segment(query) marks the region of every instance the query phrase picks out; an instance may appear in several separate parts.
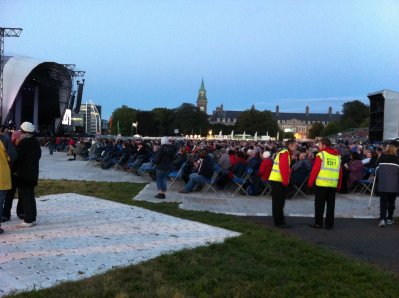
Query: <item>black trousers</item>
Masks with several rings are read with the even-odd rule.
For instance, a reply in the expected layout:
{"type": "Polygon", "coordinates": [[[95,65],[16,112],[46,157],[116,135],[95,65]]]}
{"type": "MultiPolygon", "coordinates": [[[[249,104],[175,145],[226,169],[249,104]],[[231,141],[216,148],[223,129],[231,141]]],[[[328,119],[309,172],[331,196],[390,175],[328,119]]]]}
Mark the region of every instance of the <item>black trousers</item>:
{"type": "Polygon", "coordinates": [[[327,206],[325,222],[325,228],[332,228],[334,224],[335,201],[336,188],[330,187],[322,187],[316,186],[315,191],[315,223],[323,227],[323,217],[325,206],[327,206]]]}
{"type": "MultiPolygon", "coordinates": [[[[16,180],[16,176],[12,175],[12,189],[8,190],[6,193],[6,195],[4,203],[3,212],[2,216],[5,217],[10,218],[11,216],[11,212],[12,206],[16,191],[17,191],[16,180]]],[[[19,197],[17,205],[17,215],[25,214],[24,213],[20,194],[17,196],[19,197]]]]}
{"type": "Polygon", "coordinates": [[[25,188],[19,187],[19,193],[21,197],[22,201],[23,208],[25,213],[25,217],[24,221],[27,223],[32,223],[30,222],[36,221],[37,212],[36,205],[36,201],[34,195],[34,187],[29,187],[25,188]]]}
{"type": "Polygon", "coordinates": [[[396,193],[394,193],[380,192],[380,217],[381,221],[382,219],[386,220],[387,219],[391,220],[393,219],[393,215],[395,208],[396,193]]]}
{"type": "Polygon", "coordinates": [[[275,225],[281,225],[285,224],[284,211],[285,201],[288,189],[288,187],[284,186],[281,182],[271,181],[270,182],[272,189],[272,210],[273,220],[275,225]]]}

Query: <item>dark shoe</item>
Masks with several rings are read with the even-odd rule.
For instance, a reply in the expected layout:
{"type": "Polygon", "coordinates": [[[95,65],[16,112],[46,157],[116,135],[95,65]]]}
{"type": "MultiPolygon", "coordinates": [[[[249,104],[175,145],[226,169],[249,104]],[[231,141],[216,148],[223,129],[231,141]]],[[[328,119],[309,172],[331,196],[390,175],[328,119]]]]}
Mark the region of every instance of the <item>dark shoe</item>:
{"type": "Polygon", "coordinates": [[[333,226],[325,226],[325,229],[328,230],[332,230],[333,228],[333,226]]]}
{"type": "Polygon", "coordinates": [[[316,228],[316,229],[320,229],[323,227],[321,225],[314,223],[316,224],[309,224],[309,227],[316,228]]]}
{"type": "Polygon", "coordinates": [[[3,234],[4,232],[4,231],[0,226],[0,234],[3,234]]]}
{"type": "Polygon", "coordinates": [[[6,222],[10,220],[10,217],[3,216],[1,219],[1,222],[6,222]]]}
{"type": "Polygon", "coordinates": [[[77,160],[75,158],[69,158],[68,161],[70,161],[77,160]]]}
{"type": "Polygon", "coordinates": [[[165,194],[158,193],[158,194],[153,197],[160,199],[165,199],[165,194]]]}
{"type": "Polygon", "coordinates": [[[185,194],[190,193],[184,190],[180,190],[179,193],[185,194]]]}
{"type": "Polygon", "coordinates": [[[286,224],[287,223],[284,223],[280,224],[275,224],[276,227],[284,229],[290,228],[290,225],[286,224]]]}

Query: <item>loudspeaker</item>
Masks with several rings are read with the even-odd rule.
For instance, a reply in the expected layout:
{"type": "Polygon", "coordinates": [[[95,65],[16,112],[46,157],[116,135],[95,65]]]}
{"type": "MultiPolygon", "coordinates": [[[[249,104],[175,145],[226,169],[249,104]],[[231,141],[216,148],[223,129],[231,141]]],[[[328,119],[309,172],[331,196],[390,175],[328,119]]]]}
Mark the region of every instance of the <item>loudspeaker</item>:
{"type": "Polygon", "coordinates": [[[79,82],[81,81],[77,81],[78,89],[77,91],[76,104],[74,111],[75,114],[78,114],[80,110],[82,98],[83,93],[84,81],[85,81],[83,78],[82,83],[79,82]]]}

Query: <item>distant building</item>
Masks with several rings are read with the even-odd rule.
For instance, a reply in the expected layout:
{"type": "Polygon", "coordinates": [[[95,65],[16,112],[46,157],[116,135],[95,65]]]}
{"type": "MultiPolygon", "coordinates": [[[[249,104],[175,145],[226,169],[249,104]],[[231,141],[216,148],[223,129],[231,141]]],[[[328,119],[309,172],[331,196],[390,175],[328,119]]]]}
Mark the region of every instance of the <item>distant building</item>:
{"type": "Polygon", "coordinates": [[[281,113],[277,104],[276,108],[276,112],[272,113],[278,124],[282,130],[289,131],[297,134],[299,139],[303,139],[307,138],[309,134],[309,130],[314,123],[320,123],[325,126],[331,122],[335,121],[336,122],[340,121],[342,115],[338,112],[335,114],[332,113],[332,107],[329,106],[328,113],[310,113],[310,109],[309,106],[306,106],[305,113],[281,113]]]}
{"type": "MultiPolygon", "coordinates": [[[[307,138],[309,134],[309,130],[314,123],[320,123],[325,126],[331,122],[336,121],[334,122],[340,121],[342,115],[337,112],[334,115],[331,106],[326,113],[310,113],[310,109],[307,105],[304,113],[289,113],[281,112],[279,107],[277,104],[275,112],[272,112],[273,117],[276,119],[279,126],[282,130],[296,134],[298,139],[303,139],[307,138]]],[[[223,104],[210,114],[208,119],[210,124],[222,124],[228,126],[234,126],[238,120],[242,111],[238,111],[224,110],[223,104]]],[[[206,96],[206,92],[203,79],[202,78],[201,86],[198,91],[197,106],[201,111],[207,112],[207,105],[208,101],[206,96]]],[[[255,109],[254,104],[251,108],[255,109]]]]}
{"type": "Polygon", "coordinates": [[[197,106],[199,109],[199,110],[204,112],[207,113],[207,105],[208,101],[206,95],[206,90],[204,86],[204,82],[202,78],[202,80],[201,85],[199,90],[198,91],[197,106]]]}
{"type": "MultiPolygon", "coordinates": [[[[307,106],[304,113],[290,113],[280,112],[279,106],[277,104],[275,112],[272,112],[273,117],[277,120],[279,127],[283,130],[295,133],[301,139],[308,138],[309,130],[314,123],[320,123],[325,126],[332,121],[338,121],[341,119],[342,115],[338,113],[334,114],[332,113],[332,109],[330,106],[327,113],[310,113],[310,108],[307,106]]],[[[231,125],[235,125],[239,118],[242,111],[232,111],[224,110],[223,105],[219,107],[218,106],[209,119],[209,124],[222,124],[227,126],[231,125]]]]}
{"type": "Polygon", "coordinates": [[[72,113],[72,121],[71,125],[72,125],[74,131],[76,131],[76,127],[83,127],[83,132],[88,134],[93,135],[97,134],[101,130],[106,128],[102,126],[101,113],[101,106],[88,103],[81,105],[80,110],[78,114],[72,113]]]}
{"type": "Polygon", "coordinates": [[[209,123],[212,124],[221,124],[229,126],[234,126],[236,123],[241,113],[241,111],[228,111],[224,110],[223,103],[220,107],[216,107],[216,110],[212,112],[214,113],[209,117],[209,123]]]}

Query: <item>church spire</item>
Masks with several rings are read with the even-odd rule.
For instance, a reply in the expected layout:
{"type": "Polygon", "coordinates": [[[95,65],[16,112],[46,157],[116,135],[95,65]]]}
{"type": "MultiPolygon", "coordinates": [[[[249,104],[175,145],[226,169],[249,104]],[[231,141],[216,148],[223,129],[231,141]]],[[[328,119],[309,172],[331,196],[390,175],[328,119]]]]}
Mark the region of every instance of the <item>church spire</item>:
{"type": "Polygon", "coordinates": [[[205,93],[206,95],[206,90],[204,86],[204,82],[202,77],[202,79],[200,89],[197,91],[200,93],[205,93]]]}
{"type": "Polygon", "coordinates": [[[198,91],[197,105],[198,109],[206,113],[207,113],[207,103],[206,90],[204,86],[204,81],[202,77],[202,79],[200,88],[198,91]]]}

